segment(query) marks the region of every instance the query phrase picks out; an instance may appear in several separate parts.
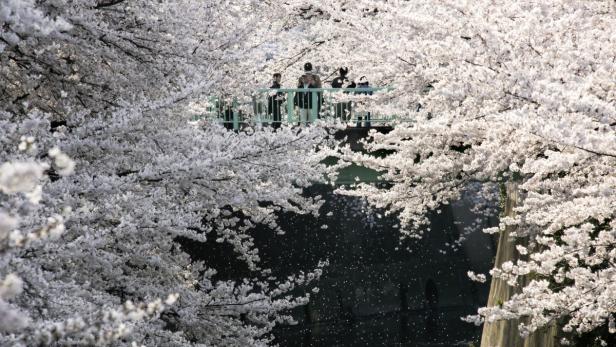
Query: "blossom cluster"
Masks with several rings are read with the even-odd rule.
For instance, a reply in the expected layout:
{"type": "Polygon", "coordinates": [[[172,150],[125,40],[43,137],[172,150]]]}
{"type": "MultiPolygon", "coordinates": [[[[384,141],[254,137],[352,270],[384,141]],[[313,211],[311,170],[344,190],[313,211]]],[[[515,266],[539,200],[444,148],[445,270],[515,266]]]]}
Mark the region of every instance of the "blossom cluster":
{"type": "MultiPolygon", "coordinates": [[[[469,187],[480,184],[486,187],[485,193],[508,182],[517,184],[516,196],[502,196],[503,201],[519,201],[510,215],[501,218],[499,227],[486,230],[493,233],[508,230],[517,246],[517,257],[494,269],[491,274],[515,287],[518,293],[501,305],[480,309],[477,321],[523,318],[520,331],[527,334],[555,321],[561,322],[563,331],[582,334],[612,323],[616,311],[614,274],[615,268],[616,111],[615,62],[613,58],[616,42],[612,33],[616,23],[614,1],[573,2],[569,1],[536,2],[532,1],[443,1],[383,2],[364,1],[344,2],[319,2],[317,6],[324,15],[305,20],[304,33],[323,42],[306,56],[326,66],[330,60],[351,67],[351,72],[369,75],[378,84],[396,86],[391,100],[409,121],[386,134],[373,133],[365,147],[378,155],[340,151],[339,158],[378,170],[387,189],[361,184],[343,193],[365,197],[375,206],[399,212],[404,235],[421,238],[427,213],[464,197],[469,187]]],[[[480,212],[493,203],[495,194],[481,194],[477,200],[480,212]]],[[[301,1],[292,1],[288,6],[301,6],[301,1]]]]}

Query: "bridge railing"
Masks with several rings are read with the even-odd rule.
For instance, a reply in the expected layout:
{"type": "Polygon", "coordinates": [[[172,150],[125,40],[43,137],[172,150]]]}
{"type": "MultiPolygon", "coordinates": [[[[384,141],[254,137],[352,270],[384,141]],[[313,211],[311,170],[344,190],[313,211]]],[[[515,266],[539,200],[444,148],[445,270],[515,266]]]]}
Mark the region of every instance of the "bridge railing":
{"type": "Polygon", "coordinates": [[[248,118],[243,110],[247,107],[246,103],[240,103],[237,97],[230,98],[211,96],[207,98],[207,102],[205,110],[205,113],[193,116],[193,120],[206,120],[222,124],[229,129],[239,129],[241,123],[245,123],[248,118]]]}
{"type": "Polygon", "coordinates": [[[364,126],[387,125],[396,120],[396,116],[382,111],[375,105],[374,101],[393,89],[389,87],[361,87],[357,88],[303,88],[259,89],[252,96],[251,100],[242,102],[235,98],[225,98],[209,97],[206,114],[198,118],[203,118],[223,124],[230,129],[239,129],[241,124],[252,123],[267,125],[288,124],[302,125],[315,122],[320,119],[337,119],[347,123],[351,126],[364,126]]]}

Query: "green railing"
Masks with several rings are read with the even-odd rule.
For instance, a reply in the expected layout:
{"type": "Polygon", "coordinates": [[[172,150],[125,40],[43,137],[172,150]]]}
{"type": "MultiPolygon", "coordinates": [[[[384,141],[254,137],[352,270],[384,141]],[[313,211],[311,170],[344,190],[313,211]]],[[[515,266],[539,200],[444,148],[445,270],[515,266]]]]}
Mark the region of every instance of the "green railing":
{"type": "Polygon", "coordinates": [[[384,125],[391,123],[396,120],[396,116],[379,112],[379,107],[374,106],[372,102],[378,95],[393,90],[389,87],[361,87],[357,88],[298,88],[258,89],[249,101],[240,102],[237,98],[225,98],[209,97],[206,114],[196,118],[209,120],[224,124],[229,129],[239,129],[241,124],[250,123],[276,125],[285,123],[302,125],[315,122],[320,119],[336,119],[345,122],[352,126],[363,126],[384,125]]]}
{"type": "Polygon", "coordinates": [[[245,118],[241,109],[237,98],[221,98],[214,96],[207,97],[207,105],[205,114],[198,115],[193,118],[194,121],[201,120],[203,119],[223,124],[226,128],[239,129],[241,122],[245,121],[245,118]]]}

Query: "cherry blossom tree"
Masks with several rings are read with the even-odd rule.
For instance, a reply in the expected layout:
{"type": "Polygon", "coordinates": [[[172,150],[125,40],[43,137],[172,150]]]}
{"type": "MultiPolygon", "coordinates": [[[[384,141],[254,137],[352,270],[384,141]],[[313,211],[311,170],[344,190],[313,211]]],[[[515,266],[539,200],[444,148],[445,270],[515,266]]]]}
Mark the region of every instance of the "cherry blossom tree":
{"type": "Polygon", "coordinates": [[[339,66],[351,66],[351,78],[366,74],[373,85],[393,85],[395,91],[373,97],[376,104],[410,120],[387,134],[373,134],[367,149],[389,155],[378,157],[342,151],[339,157],[382,171],[390,189],[361,185],[344,193],[366,197],[372,204],[399,212],[406,236],[417,236],[428,212],[457,199],[473,185],[479,212],[498,196],[498,186],[513,181],[522,197],[514,216],[502,218],[500,227],[487,232],[515,229],[520,259],[495,268],[491,275],[519,287],[519,293],[499,306],[480,309],[477,321],[522,318],[521,332],[525,335],[557,319],[565,332],[583,334],[604,325],[614,332],[615,193],[616,119],[614,37],[616,11],[614,1],[421,1],[287,1],[283,3],[231,0],[217,2],[92,0],[66,1],[0,0],[0,124],[2,147],[0,247],[0,309],[4,313],[2,342],[24,345],[73,343],[249,345],[266,345],[273,324],[288,319],[282,312],[307,300],[291,296],[290,291],[317,278],[321,270],[276,280],[263,268],[249,233],[252,225],[263,222],[279,233],[274,215],[280,208],[300,213],[316,213],[321,202],[301,196],[301,189],[328,171],[320,162],[328,151],[314,151],[326,135],[323,129],[252,130],[238,134],[206,124],[187,125],[182,104],[200,93],[244,94],[273,71],[292,71],[308,59],[328,72],[339,66]],[[255,275],[243,281],[216,281],[216,269],[190,259],[177,243],[179,237],[201,243],[212,239],[229,244],[255,275]]]}
{"type": "MultiPolygon", "coordinates": [[[[314,146],[322,142],[324,135],[321,128],[304,129],[300,134],[289,128],[279,130],[274,137],[268,130],[235,134],[220,127],[180,126],[187,122],[179,118],[148,125],[137,118],[134,125],[125,124],[103,128],[107,133],[96,132],[102,124],[71,128],[72,132],[50,139],[74,158],[75,173],[65,178],[62,165],[72,167],[73,163],[55,148],[48,152],[53,164],[21,163],[19,155],[3,167],[3,182],[11,183],[1,187],[9,195],[38,190],[24,178],[45,182],[41,201],[29,218],[19,211],[33,198],[16,206],[8,199],[3,219],[10,255],[3,258],[12,274],[4,282],[9,289],[18,285],[24,289],[13,301],[31,323],[24,333],[6,341],[21,342],[27,345],[75,340],[101,344],[124,336],[130,327],[132,341],[149,344],[184,345],[191,343],[242,345],[269,340],[265,335],[276,323],[290,320],[280,312],[306,302],[307,298],[288,296],[296,286],[309,284],[320,276],[321,270],[279,280],[270,277],[269,270],[259,267],[259,256],[250,236],[251,226],[262,223],[279,232],[275,212],[282,210],[317,214],[321,201],[302,196],[302,188],[325,173],[321,155],[311,153],[314,146]],[[181,248],[178,237],[204,243],[209,239],[230,244],[238,256],[254,274],[254,279],[217,281],[217,271],[206,263],[193,261],[181,248]],[[126,306],[131,301],[155,302],[170,295],[178,300],[172,308],[163,313],[162,308],[146,306],[143,314],[132,313],[126,306]],[[35,227],[41,216],[57,210],[63,213],[48,219],[45,231],[35,227]],[[50,236],[53,241],[19,245],[36,237],[32,235],[50,236]],[[161,313],[160,320],[144,325],[133,320],[148,315],[155,319],[161,313]],[[115,305],[127,313],[107,313],[115,305]],[[295,160],[299,155],[305,159],[301,164],[295,160]]],[[[41,134],[50,126],[43,118],[36,122],[41,134]]],[[[26,132],[26,127],[17,126],[14,133],[26,132]]],[[[41,148],[47,147],[45,141],[35,143],[41,148]]]]}
{"type": "MultiPolygon", "coordinates": [[[[519,293],[499,306],[480,309],[477,322],[521,318],[520,332],[524,335],[557,320],[566,333],[582,334],[607,325],[610,333],[614,332],[616,285],[614,280],[616,249],[615,198],[616,136],[615,40],[616,12],[614,1],[552,1],[539,3],[532,1],[385,1],[319,2],[316,6],[323,15],[306,20],[305,35],[324,43],[305,54],[307,58],[323,64],[349,66],[353,75],[365,74],[378,84],[393,84],[397,89],[382,99],[412,122],[396,126],[389,134],[373,134],[367,146],[372,152],[391,153],[384,157],[345,152],[340,156],[382,172],[387,189],[362,184],[343,193],[366,197],[372,204],[399,212],[407,236],[418,236],[419,227],[426,224],[426,212],[455,201],[473,183],[482,182],[484,188],[475,192],[479,198],[494,199],[502,183],[515,182],[522,199],[513,216],[501,219],[501,226],[486,232],[498,232],[507,227],[516,229],[512,234],[519,243],[519,260],[505,263],[492,271],[492,276],[519,288],[519,293]]],[[[289,7],[301,7],[304,1],[290,1],[289,7]]]]}
{"type": "Polygon", "coordinates": [[[0,203],[0,344],[21,346],[94,345],[234,346],[265,345],[273,339],[269,333],[275,324],[293,321],[285,312],[308,301],[311,284],[320,277],[325,262],[286,278],[278,278],[262,266],[250,232],[254,225],[265,224],[275,233],[285,233],[276,223],[277,212],[282,210],[303,214],[317,214],[322,200],[302,195],[304,188],[316,181],[325,182],[333,170],[322,164],[326,152],[316,150],[330,143],[325,128],[277,129],[247,128],[239,134],[206,122],[190,122],[187,102],[210,92],[242,90],[242,72],[236,69],[247,61],[261,62],[263,32],[270,27],[260,20],[271,6],[253,1],[194,2],[190,1],[133,2],[112,0],[54,1],[1,1],[0,12],[0,203]],[[218,272],[211,262],[194,260],[183,248],[183,242],[224,244],[246,266],[247,278],[232,280],[218,272]],[[224,86],[228,73],[236,71],[239,82],[224,86]]]}
{"type": "MultiPolygon", "coordinates": [[[[266,34],[274,24],[265,23],[261,18],[272,18],[272,22],[278,22],[274,4],[240,0],[229,0],[213,3],[186,0],[157,2],[116,0],[40,1],[3,0],[0,20],[3,26],[0,32],[0,48],[2,62],[0,70],[0,102],[14,113],[26,114],[28,110],[35,108],[54,115],[54,120],[61,120],[64,113],[74,113],[80,110],[93,111],[109,111],[168,98],[187,98],[186,93],[209,92],[212,85],[231,94],[236,94],[235,89],[247,89],[243,84],[252,74],[242,68],[263,65],[268,44],[277,38],[266,34]]],[[[279,24],[274,30],[282,30],[279,24]]]]}

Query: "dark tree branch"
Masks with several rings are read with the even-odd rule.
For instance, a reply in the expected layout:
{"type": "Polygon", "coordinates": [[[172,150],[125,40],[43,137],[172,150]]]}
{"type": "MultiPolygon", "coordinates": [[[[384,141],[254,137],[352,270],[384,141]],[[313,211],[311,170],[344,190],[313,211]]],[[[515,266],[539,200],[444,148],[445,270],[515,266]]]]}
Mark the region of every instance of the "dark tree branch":
{"type": "Polygon", "coordinates": [[[96,9],[100,9],[113,6],[124,2],[126,0],[99,0],[94,8],[96,9]]]}

